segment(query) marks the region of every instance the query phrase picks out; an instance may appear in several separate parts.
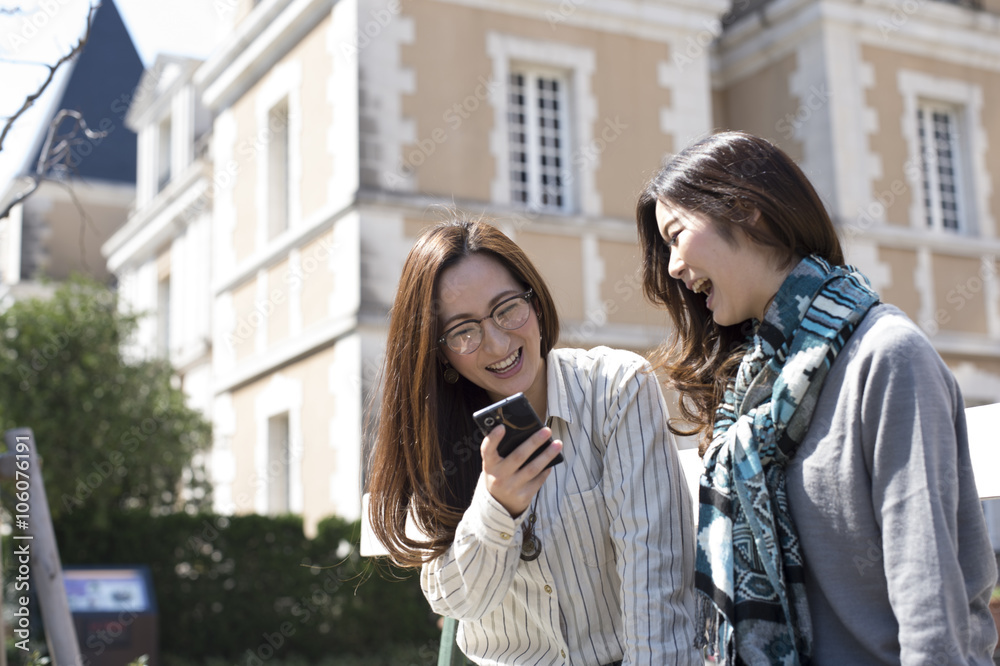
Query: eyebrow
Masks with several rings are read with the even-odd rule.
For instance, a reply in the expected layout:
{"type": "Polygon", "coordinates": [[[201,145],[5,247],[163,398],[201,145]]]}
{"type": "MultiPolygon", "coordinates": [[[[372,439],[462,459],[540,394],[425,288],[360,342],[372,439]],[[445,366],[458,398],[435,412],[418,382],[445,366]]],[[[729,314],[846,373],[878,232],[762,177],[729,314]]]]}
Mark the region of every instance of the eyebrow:
{"type": "Polygon", "coordinates": [[[663,232],[661,235],[665,240],[669,240],[670,233],[672,228],[677,225],[681,224],[681,221],[679,217],[675,215],[663,226],[663,232]]]}
{"type": "MultiPolygon", "coordinates": [[[[510,289],[499,293],[492,298],[487,304],[488,309],[486,317],[490,315],[489,314],[498,303],[512,296],[517,295],[524,292],[514,289],[510,289]]],[[[452,316],[445,320],[443,324],[443,328],[447,329],[454,323],[459,323],[463,321],[480,319],[471,313],[460,313],[452,316]]]]}

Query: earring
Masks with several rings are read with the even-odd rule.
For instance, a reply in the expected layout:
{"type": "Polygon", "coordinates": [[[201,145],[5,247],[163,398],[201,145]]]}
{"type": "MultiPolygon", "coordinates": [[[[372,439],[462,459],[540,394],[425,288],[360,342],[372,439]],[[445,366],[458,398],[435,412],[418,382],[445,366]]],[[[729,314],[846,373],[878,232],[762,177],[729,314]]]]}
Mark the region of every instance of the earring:
{"type": "Polygon", "coordinates": [[[451,384],[455,384],[458,380],[460,375],[456,369],[448,364],[444,372],[444,379],[447,383],[451,384]]]}

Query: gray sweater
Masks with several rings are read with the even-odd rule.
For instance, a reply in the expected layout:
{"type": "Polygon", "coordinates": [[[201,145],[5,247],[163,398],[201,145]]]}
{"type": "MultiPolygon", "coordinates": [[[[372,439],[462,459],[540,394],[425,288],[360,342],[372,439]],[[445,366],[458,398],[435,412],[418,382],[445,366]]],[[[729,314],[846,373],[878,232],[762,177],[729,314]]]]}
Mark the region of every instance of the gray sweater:
{"type": "Polygon", "coordinates": [[[870,664],[962,664],[989,665],[997,634],[987,603],[998,574],[971,468],[962,398],[957,382],[922,332],[895,306],[877,305],[870,311],[837,358],[822,389],[810,429],[787,470],[788,503],[802,543],[814,637],[814,665],[859,666],[870,664]]]}

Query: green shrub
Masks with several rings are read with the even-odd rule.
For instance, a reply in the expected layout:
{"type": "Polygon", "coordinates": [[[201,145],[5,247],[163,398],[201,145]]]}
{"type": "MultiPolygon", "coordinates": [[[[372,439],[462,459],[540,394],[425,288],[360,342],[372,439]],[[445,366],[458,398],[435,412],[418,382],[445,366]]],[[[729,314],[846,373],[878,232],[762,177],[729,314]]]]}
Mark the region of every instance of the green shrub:
{"type": "Polygon", "coordinates": [[[436,663],[438,632],[436,621],[420,591],[416,572],[384,567],[373,574],[373,563],[358,555],[359,524],[332,517],[321,522],[314,540],[305,537],[300,516],[233,516],[173,514],[153,517],[143,512],[117,514],[106,532],[68,520],[57,521],[55,527],[64,565],[110,565],[143,564],[150,566],[158,605],[161,652],[171,660],[165,664],[206,664],[209,657],[225,660],[229,666],[298,658],[315,665],[322,658],[338,658],[330,666],[381,663],[400,665],[436,663]],[[412,658],[400,655],[419,652],[412,658]]]}

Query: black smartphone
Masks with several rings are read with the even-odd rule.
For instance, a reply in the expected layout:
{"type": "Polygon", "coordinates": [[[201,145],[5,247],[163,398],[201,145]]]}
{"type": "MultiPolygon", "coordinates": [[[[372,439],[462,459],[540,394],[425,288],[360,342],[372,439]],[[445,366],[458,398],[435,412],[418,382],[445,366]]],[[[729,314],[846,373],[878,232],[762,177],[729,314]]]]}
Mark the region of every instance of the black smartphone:
{"type": "MultiPolygon", "coordinates": [[[[485,437],[500,424],[505,425],[505,433],[496,451],[504,458],[508,455],[533,434],[544,426],[523,393],[520,392],[475,412],[472,417],[485,437]]],[[[522,467],[539,455],[552,442],[551,437],[535,450],[522,467]]],[[[546,467],[550,467],[563,461],[561,451],[546,467]]]]}

